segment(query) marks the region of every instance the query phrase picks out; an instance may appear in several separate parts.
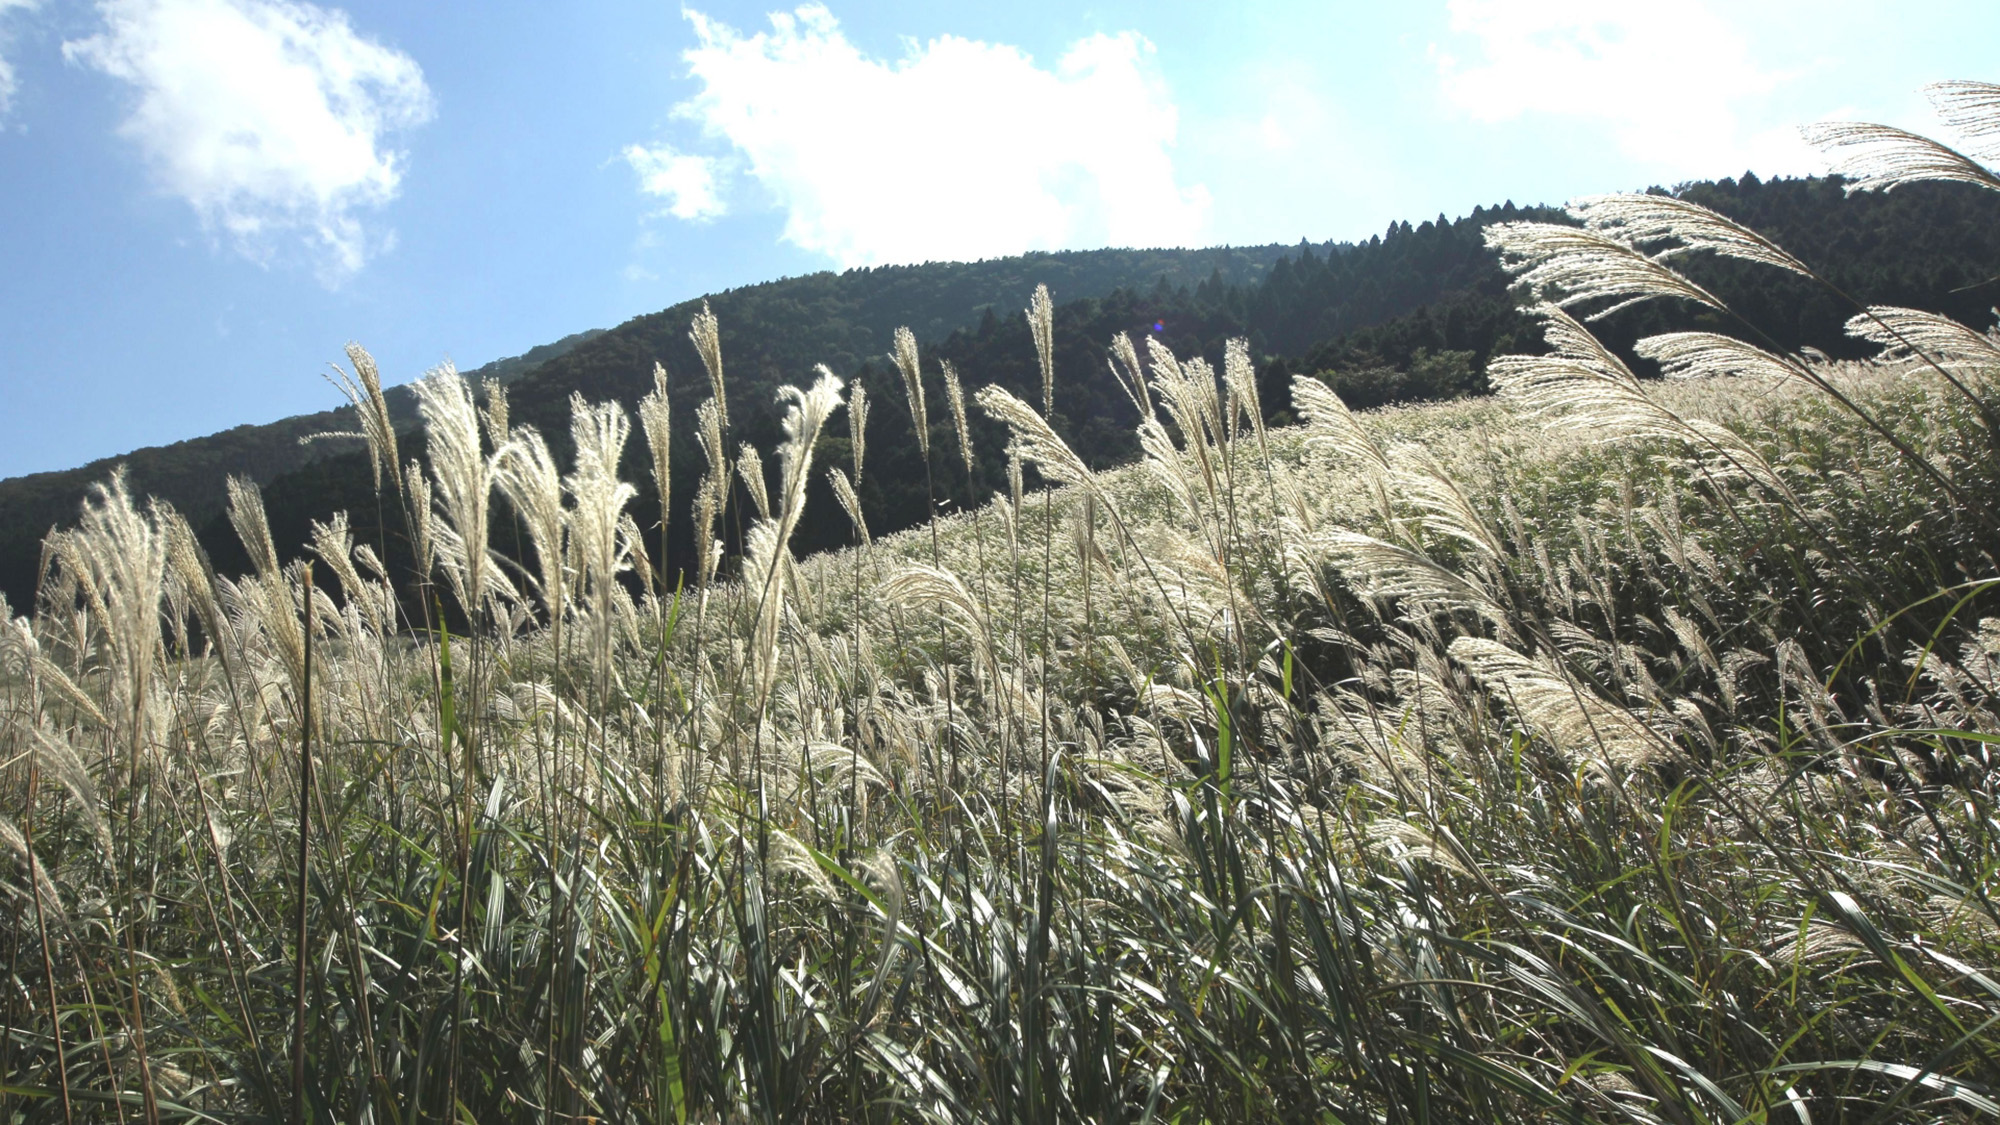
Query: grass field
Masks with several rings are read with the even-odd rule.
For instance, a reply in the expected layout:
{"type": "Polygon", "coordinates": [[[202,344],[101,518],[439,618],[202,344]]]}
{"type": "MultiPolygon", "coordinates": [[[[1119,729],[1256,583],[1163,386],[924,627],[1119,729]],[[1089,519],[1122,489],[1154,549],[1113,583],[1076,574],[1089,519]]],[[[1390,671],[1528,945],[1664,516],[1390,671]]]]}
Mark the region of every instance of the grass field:
{"type": "MultiPolygon", "coordinates": [[[[577,403],[571,470],[449,371],[421,384],[428,450],[405,470],[364,352],[353,385],[387,505],[413,512],[427,569],[415,614],[343,522],[322,528],[309,564],[280,565],[254,488],[235,488],[231,513],[257,570],[215,576],[183,521],[109,483],[51,546],[42,597],[0,642],[5,868],[0,1116],[7,1120],[768,1121],[836,1120],[1870,1122],[2000,1117],[2000,840],[1993,745],[2000,740],[2000,435],[1991,418],[2000,349],[1988,335],[1892,309],[1858,313],[1853,331],[1889,345],[1880,362],[1833,364],[1696,333],[1641,342],[1670,378],[1640,380],[1552,304],[1549,356],[1495,362],[1498,397],[1356,415],[1310,379],[1294,388],[1299,425],[1266,430],[1248,355],[1233,347],[1222,368],[1114,341],[1110,355],[1143,413],[1144,463],[1093,475],[1029,405],[897,355],[937,480],[961,471],[967,408],[1004,420],[1025,479],[985,508],[873,540],[849,484],[867,465],[816,463],[815,442],[853,421],[836,377],[792,393],[785,446],[731,456],[714,325],[695,322],[717,396],[695,426],[713,471],[695,489],[699,535],[746,526],[740,557],[707,552],[684,589],[659,584],[617,469],[632,426],[623,408],[577,403]],[[795,561],[787,545],[814,474],[832,474],[855,522],[855,548],[795,561]],[[477,547],[518,516],[524,567],[477,547]]],[[[1583,227],[1509,227],[1493,237],[1527,282],[1562,300],[1680,298],[1661,241],[1787,265],[1725,223],[1648,196],[1577,207],[1583,227]]],[[[655,464],[670,426],[659,396],[638,411],[655,464]]]]}

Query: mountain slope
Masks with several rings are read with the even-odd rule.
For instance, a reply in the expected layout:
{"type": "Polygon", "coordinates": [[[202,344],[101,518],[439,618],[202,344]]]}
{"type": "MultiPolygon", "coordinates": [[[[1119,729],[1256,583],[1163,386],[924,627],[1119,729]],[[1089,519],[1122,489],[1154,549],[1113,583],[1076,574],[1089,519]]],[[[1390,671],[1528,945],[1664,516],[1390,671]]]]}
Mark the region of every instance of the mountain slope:
{"type": "MultiPolygon", "coordinates": [[[[1037,404],[1041,393],[1033,347],[1019,311],[1038,281],[1057,296],[1055,426],[1086,460],[1103,467],[1132,457],[1134,411],[1106,369],[1105,346],[1117,332],[1155,336],[1182,357],[1201,356],[1219,368],[1225,339],[1248,338],[1268,414],[1283,415],[1291,373],[1316,373],[1356,406],[1480,393],[1490,355],[1541,349],[1536,326],[1521,311],[1481,232],[1493,221],[1559,220],[1560,212],[1507,205],[1452,220],[1397,224],[1368,243],[1198,251],[1105,251],[819,274],[733,290],[708,298],[719,318],[733,422],[726,444],[771,450],[778,436],[775,388],[809,382],[815,363],[869,386],[874,403],[861,496],[873,532],[889,532],[922,520],[932,500],[899,379],[884,357],[895,325],[910,324],[924,341],[937,501],[963,508],[1005,487],[1004,436],[982,418],[972,418],[976,463],[969,474],[958,463],[937,362],[950,360],[972,388],[994,382],[1037,404]]],[[[1741,180],[1685,185],[1682,193],[1775,236],[1856,301],[1930,308],[1984,328],[2000,279],[2000,196],[1941,183],[1849,198],[1837,180],[1741,180]]],[[[650,388],[654,361],[667,367],[674,414],[674,512],[664,544],[654,535],[647,547],[672,570],[689,556],[688,497],[707,467],[693,432],[695,408],[710,392],[686,330],[701,302],[691,300],[587,339],[540,364],[510,385],[512,421],[537,427],[566,464],[570,397],[633,403],[650,388]]],[[[308,540],[310,524],[343,509],[355,513],[354,530],[406,574],[403,532],[393,503],[378,508],[365,455],[352,448],[262,479],[275,540],[288,555],[308,540]]],[[[1684,263],[1688,274],[1746,314],[1752,332],[1779,349],[1814,347],[1840,356],[1863,353],[1841,330],[1853,304],[1805,280],[1738,262],[1698,258],[1684,263]]],[[[73,518],[75,500],[30,520],[8,503],[12,482],[0,482],[0,587],[19,606],[32,590],[39,541],[51,522],[73,518]]],[[[1601,322],[1602,338],[1624,350],[1641,334],[1722,326],[1706,311],[1653,302],[1601,322]]],[[[846,542],[852,532],[821,478],[793,544],[801,553],[846,542]]],[[[216,503],[195,523],[220,570],[234,573],[248,564],[216,503]]],[[[622,474],[640,488],[632,510],[652,530],[659,506],[635,432],[622,474]]],[[[821,465],[851,464],[844,417],[822,438],[821,465]]],[[[494,542],[505,551],[516,541],[503,525],[494,542]]],[[[406,436],[404,455],[415,456],[422,439],[406,436]]]]}
{"type": "MultiPolygon", "coordinates": [[[[1174,285],[1192,284],[1209,275],[1252,282],[1293,247],[1271,247],[1041,253],[975,263],[944,263],[820,273],[749,286],[710,296],[728,314],[725,333],[751,331],[731,348],[737,372],[763,382],[796,381],[820,361],[845,370],[862,356],[885,348],[896,325],[908,324],[928,343],[977,318],[985,307],[1015,302],[1039,280],[1078,296],[1162,280],[1174,285]]],[[[200,528],[220,519],[229,475],[245,476],[265,486],[292,472],[320,473],[359,443],[334,441],[299,445],[306,434],[356,429],[352,409],[340,408],[227,431],[91,462],[78,468],[0,480],[0,591],[17,607],[30,603],[40,562],[40,542],[50,527],[72,521],[89,487],[125,464],[134,493],[168,500],[200,528]]],[[[566,421],[535,405],[546,401],[564,413],[570,389],[601,398],[607,372],[649,374],[654,353],[685,331],[699,298],[610,330],[589,330],[467,373],[511,383],[557,359],[575,360],[543,384],[555,389],[523,396],[530,418],[554,433],[566,431],[566,421]]],[[[387,392],[399,428],[416,425],[415,399],[405,388],[387,392]]]]}

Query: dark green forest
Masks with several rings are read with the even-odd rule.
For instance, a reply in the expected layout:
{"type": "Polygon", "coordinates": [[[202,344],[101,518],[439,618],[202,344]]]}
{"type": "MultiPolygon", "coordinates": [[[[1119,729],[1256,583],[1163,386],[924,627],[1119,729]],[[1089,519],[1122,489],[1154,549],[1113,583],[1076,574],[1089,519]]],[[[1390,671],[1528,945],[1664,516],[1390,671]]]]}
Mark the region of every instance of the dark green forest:
{"type": "MultiPolygon", "coordinates": [[[[1036,283],[1048,283],[1057,298],[1055,426],[1081,455],[1101,467],[1135,456],[1134,411],[1106,367],[1106,345],[1117,332],[1156,337],[1182,357],[1201,355],[1219,368],[1225,340],[1248,338],[1267,414],[1285,420],[1292,374],[1316,373],[1355,408],[1483,393],[1485,362],[1495,354],[1540,351],[1539,336],[1480,234],[1488,223],[1520,219],[1562,221],[1560,211],[1508,203],[1459,218],[1397,224],[1365,243],[1187,251],[1096,251],[819,274],[729,291],[708,298],[719,318],[733,427],[726,440],[769,450],[778,438],[777,386],[807,383],[817,362],[866,386],[874,403],[860,494],[875,534],[899,530],[925,518],[928,491],[899,381],[886,355],[895,326],[909,324],[923,343],[941,505],[968,507],[1004,487],[1003,430],[973,418],[974,471],[967,475],[954,457],[938,361],[951,361],[971,388],[995,382],[1034,402],[1041,397],[1035,354],[1021,310],[1036,283]]],[[[1952,184],[1916,184],[1893,192],[1849,197],[1836,179],[1760,180],[1751,177],[1683,185],[1676,192],[1743,221],[1788,247],[1852,300],[1937,310],[1971,324],[1990,325],[2000,281],[2000,196],[1952,184]]],[[[260,481],[280,551],[297,552],[314,521],[348,509],[358,536],[406,563],[394,506],[379,507],[358,441],[296,453],[299,433],[353,427],[345,409],[130,455],[134,491],[163,496],[190,514],[221,573],[241,572],[248,564],[220,509],[222,474],[236,472],[260,481]]],[[[573,337],[516,361],[509,392],[513,423],[536,425],[565,458],[570,395],[634,404],[649,388],[656,359],[669,371],[674,420],[675,509],[663,555],[669,574],[689,555],[688,498],[706,467],[693,432],[695,408],[710,392],[686,328],[701,302],[690,301],[594,335],[573,337]]],[[[1841,330],[1856,306],[1799,278],[1733,261],[1687,260],[1687,274],[1722,297],[1743,320],[1656,301],[1630,309],[1597,326],[1614,347],[1660,331],[1705,327],[1747,335],[1782,349],[1864,354],[1841,330]]],[[[105,463],[0,483],[0,587],[15,605],[28,605],[40,565],[39,540],[111,466],[105,463]]],[[[812,499],[793,544],[802,553],[848,542],[853,532],[829,494],[812,499]]],[[[658,512],[636,436],[624,474],[642,488],[635,512],[658,512]]],[[[820,450],[825,463],[849,465],[846,420],[837,418],[820,450]]],[[[411,418],[404,456],[421,441],[411,418]]],[[[503,524],[495,544],[513,553],[503,524]]]]}

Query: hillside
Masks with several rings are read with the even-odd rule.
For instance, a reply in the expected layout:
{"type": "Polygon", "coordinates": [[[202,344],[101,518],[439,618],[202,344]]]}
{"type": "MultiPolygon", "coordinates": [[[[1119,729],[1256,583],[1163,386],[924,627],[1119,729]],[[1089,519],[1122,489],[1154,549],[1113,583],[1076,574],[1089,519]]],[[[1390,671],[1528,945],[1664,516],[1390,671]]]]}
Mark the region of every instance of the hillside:
{"type": "MultiPolygon", "coordinates": [[[[728,441],[769,449],[779,440],[776,388],[807,381],[815,363],[868,386],[874,398],[867,473],[858,488],[878,531],[891,532],[925,518],[926,488],[898,378],[884,356],[895,326],[909,324],[928,351],[931,396],[943,401],[936,360],[1039,402],[1039,375],[1021,309],[1035,283],[1048,283],[1057,299],[1055,350],[1063,371],[1052,420],[1091,465],[1103,467],[1135,458],[1134,413],[1102,361],[1105,343],[1122,331],[1219,364],[1224,339],[1248,338],[1268,413],[1285,418],[1290,375],[1315,373],[1358,408],[1483,392],[1485,363],[1493,354],[1539,350],[1539,336],[1481,236],[1493,221],[1559,218],[1559,212],[1504,204],[1456,219],[1396,224],[1367,243],[1195,251],[1099,251],[818,274],[732,290],[706,298],[719,318],[734,426],[728,441]]],[[[1685,185],[1681,194],[1772,233],[1852,299],[1933,309],[1978,324],[2000,293],[2000,199],[1964,185],[1916,184],[1888,194],[1847,195],[1837,179],[1761,180],[1751,177],[1685,185]]],[[[311,522],[351,511],[357,536],[391,559],[408,558],[397,513],[378,511],[364,454],[326,446],[307,464],[294,436],[312,429],[352,429],[351,412],[337,411],[246,434],[241,453],[217,435],[172,458],[131,458],[134,491],[167,497],[189,514],[217,565],[227,572],[249,563],[221,511],[221,476],[243,472],[264,486],[278,549],[291,558],[310,537],[311,522]]],[[[649,388],[655,359],[669,370],[674,419],[675,516],[664,547],[670,568],[688,557],[691,487],[706,469],[693,432],[694,411],[709,389],[686,332],[698,299],[572,342],[511,382],[512,421],[537,426],[565,461],[570,395],[633,405],[649,388]]],[[[1860,354],[1841,326],[1853,308],[1835,292],[1735,261],[1694,257],[1687,273],[1725,298],[1779,350],[1813,347],[1838,357],[1860,354]]],[[[85,470],[0,482],[0,588],[15,605],[27,604],[47,527],[70,518],[85,486],[109,470],[102,462],[85,470]]],[[[936,484],[941,502],[964,509],[1004,487],[1004,436],[993,424],[975,420],[975,471],[944,470],[936,484]]],[[[1607,344],[1627,353],[1637,337],[1677,329],[1737,328],[1716,315],[1652,302],[1617,314],[1598,326],[1607,344]]],[[[846,543],[849,531],[822,479],[794,541],[805,552],[846,543]]],[[[635,444],[623,469],[640,490],[638,511],[658,510],[635,444]]],[[[827,457],[846,458],[846,430],[838,426],[823,440],[827,457]]],[[[934,409],[933,430],[949,423],[934,409]]]]}
{"type": "MultiPolygon", "coordinates": [[[[884,347],[896,325],[908,325],[929,343],[996,305],[1007,309],[1039,280],[1077,297],[1161,281],[1178,287],[1216,276],[1251,283],[1291,248],[1268,246],[1193,250],[1110,250],[1027,255],[976,263],[944,263],[820,273],[739,288],[709,298],[728,313],[737,362],[755,387],[797,378],[821,361],[842,369],[884,347]]],[[[44,536],[50,527],[70,521],[91,484],[106,479],[115,465],[124,464],[133,490],[171,502],[199,527],[220,525],[227,476],[242,475],[264,486],[292,474],[291,493],[311,492],[314,477],[339,482],[358,462],[337,463],[358,442],[299,443],[312,433],[353,431],[354,413],[345,406],[101,459],[77,468],[0,480],[0,591],[16,605],[29,604],[44,536]]],[[[570,388],[598,397],[605,386],[651,372],[652,355],[671,347],[700,303],[698,298],[610,330],[589,330],[465,373],[512,383],[557,359],[570,359],[522,397],[525,416],[541,421],[545,406],[565,412],[570,388]]],[[[387,395],[399,428],[416,426],[414,398],[399,387],[387,395]]],[[[304,541],[304,515],[280,539],[288,552],[304,541]]],[[[314,500],[306,514],[322,519],[333,510],[314,500]]]]}

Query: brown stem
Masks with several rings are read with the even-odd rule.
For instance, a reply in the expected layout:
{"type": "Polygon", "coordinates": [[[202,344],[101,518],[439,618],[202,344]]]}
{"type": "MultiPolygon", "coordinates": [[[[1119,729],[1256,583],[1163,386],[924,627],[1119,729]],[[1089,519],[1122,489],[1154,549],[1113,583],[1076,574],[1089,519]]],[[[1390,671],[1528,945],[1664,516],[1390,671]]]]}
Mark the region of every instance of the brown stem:
{"type": "Polygon", "coordinates": [[[305,1119],[305,1037],[308,922],[310,798],[313,782],[311,746],[314,607],[311,563],[306,563],[302,587],[305,604],[305,641],[301,695],[301,723],[297,869],[299,887],[296,920],[295,1004],[292,1049],[293,1123],[301,1125],[305,1119]]]}

